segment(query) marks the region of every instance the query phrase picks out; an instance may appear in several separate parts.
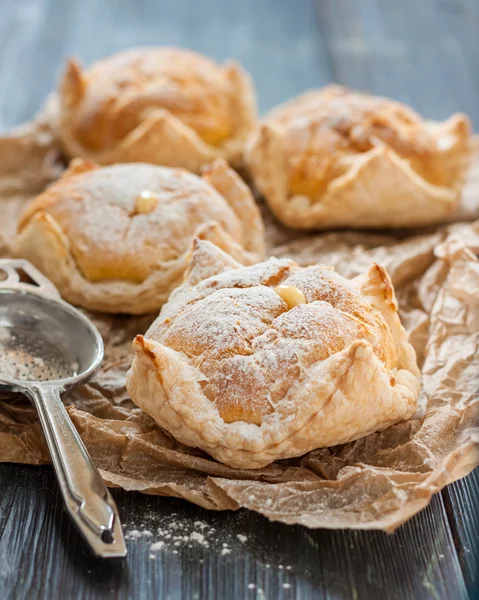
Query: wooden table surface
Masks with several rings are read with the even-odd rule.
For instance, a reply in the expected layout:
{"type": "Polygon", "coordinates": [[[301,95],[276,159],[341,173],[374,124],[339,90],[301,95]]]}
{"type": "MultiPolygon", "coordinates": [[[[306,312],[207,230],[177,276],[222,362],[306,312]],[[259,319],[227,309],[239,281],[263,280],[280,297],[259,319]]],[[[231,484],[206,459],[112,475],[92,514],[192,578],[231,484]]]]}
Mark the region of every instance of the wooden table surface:
{"type": "MultiPolygon", "coordinates": [[[[178,500],[144,496],[117,490],[113,491],[126,527],[148,522],[150,529],[172,518],[191,525],[198,518],[215,528],[219,541],[245,534],[246,542],[230,543],[232,553],[197,547],[185,547],[149,558],[150,539],[128,540],[129,555],[125,561],[101,562],[88,554],[65,513],[51,468],[0,464],[0,593],[3,600],[128,599],[304,599],[458,599],[477,597],[479,514],[477,504],[479,477],[477,472],[436,495],[428,508],[394,533],[317,531],[271,523],[252,512],[210,513],[178,500]]],[[[479,122],[479,0],[103,0],[0,0],[0,131],[31,117],[53,86],[66,56],[76,55],[86,63],[129,45],[175,44],[190,47],[222,60],[232,56],[240,60],[255,78],[261,111],[305,89],[334,81],[401,99],[431,118],[442,118],[459,109],[470,114],[477,129],[479,122]]]]}

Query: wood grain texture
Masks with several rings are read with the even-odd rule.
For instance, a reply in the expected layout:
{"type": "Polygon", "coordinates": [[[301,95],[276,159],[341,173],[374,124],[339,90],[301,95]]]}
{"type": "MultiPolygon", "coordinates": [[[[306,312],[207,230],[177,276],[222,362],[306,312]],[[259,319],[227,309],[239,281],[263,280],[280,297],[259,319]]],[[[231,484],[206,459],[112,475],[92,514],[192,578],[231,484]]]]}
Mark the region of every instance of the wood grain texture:
{"type": "Polygon", "coordinates": [[[87,554],[63,508],[52,471],[47,467],[18,467],[0,464],[0,480],[5,491],[0,499],[0,589],[5,590],[7,600],[86,598],[145,599],[162,598],[177,599],[296,598],[306,599],[339,598],[387,598],[391,600],[442,598],[455,599],[466,598],[465,585],[441,497],[435,497],[430,507],[393,535],[376,532],[346,532],[314,531],[272,523],[258,515],[244,511],[224,513],[208,512],[178,500],[130,494],[116,490],[114,495],[127,530],[144,526],[153,531],[166,520],[190,522],[201,519],[216,529],[218,540],[228,542],[233,553],[222,556],[220,550],[180,547],[176,555],[169,551],[157,553],[155,559],[149,559],[151,538],[128,541],[129,556],[126,562],[102,563],[87,554]],[[237,534],[245,535],[248,539],[243,544],[236,539],[237,534]]]}
{"type": "MultiPolygon", "coordinates": [[[[87,64],[104,55],[131,45],[173,44],[190,47],[222,60],[235,56],[254,76],[262,111],[303,90],[333,81],[399,98],[431,118],[443,118],[458,110],[467,111],[479,127],[479,2],[472,0],[223,0],[0,0],[0,131],[31,117],[51,90],[67,56],[75,55],[87,64]]],[[[86,552],[64,510],[51,469],[0,465],[0,591],[4,600],[117,599],[286,599],[460,599],[473,596],[477,580],[478,495],[479,479],[477,473],[436,496],[428,508],[392,536],[377,532],[328,532],[274,524],[247,512],[210,514],[181,501],[114,492],[126,527],[147,522],[152,530],[166,519],[176,518],[190,524],[199,517],[216,528],[219,539],[235,540],[238,533],[248,536],[245,544],[231,542],[232,553],[225,556],[213,549],[187,548],[149,558],[149,540],[129,541],[128,561],[99,563],[86,552]]]]}
{"type": "Polygon", "coordinates": [[[253,75],[257,88],[260,106],[263,110],[309,87],[323,85],[331,80],[325,48],[319,35],[314,6],[309,0],[298,0],[296,9],[289,0],[236,0],[228,3],[217,0],[159,0],[85,0],[74,2],[59,0],[0,0],[0,83],[0,130],[31,117],[55,84],[66,57],[74,55],[87,64],[107,54],[129,46],[176,45],[193,48],[222,61],[233,57],[241,62],[253,75]]]}
{"type": "Polygon", "coordinates": [[[393,97],[409,104],[429,118],[442,119],[457,111],[463,111],[471,115],[477,128],[479,124],[479,72],[476,67],[478,58],[479,3],[475,0],[402,0],[398,2],[370,0],[317,0],[318,19],[323,32],[333,78],[342,83],[379,94],[393,97]]]}
{"type": "Polygon", "coordinates": [[[479,512],[477,508],[478,502],[479,478],[479,470],[476,469],[470,476],[446,488],[443,492],[445,506],[449,519],[452,534],[458,551],[459,559],[465,578],[466,585],[471,598],[479,598],[479,512]]]}

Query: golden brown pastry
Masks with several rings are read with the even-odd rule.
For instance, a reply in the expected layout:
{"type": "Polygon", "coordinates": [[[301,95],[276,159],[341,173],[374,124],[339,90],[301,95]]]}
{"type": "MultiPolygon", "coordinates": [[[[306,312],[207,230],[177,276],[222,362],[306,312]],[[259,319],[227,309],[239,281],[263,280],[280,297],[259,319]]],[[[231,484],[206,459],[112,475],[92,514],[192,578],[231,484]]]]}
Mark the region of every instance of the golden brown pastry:
{"type": "Polygon", "coordinates": [[[276,259],[245,267],[207,241],[197,241],[185,282],[174,291],[145,336],[137,336],[134,342],[135,358],[127,377],[127,387],[132,400],[183,444],[201,448],[225,464],[240,468],[259,468],[277,459],[299,456],[313,449],[341,444],[383,429],[412,416],[416,409],[420,384],[414,351],[399,320],[394,291],[388,275],[382,267],[373,264],[364,276],[349,281],[323,265],[301,268],[290,260],[276,259]]]}
{"type": "Polygon", "coordinates": [[[319,91],[307,92],[271,111],[253,136],[245,153],[250,172],[258,189],[265,197],[276,217],[288,226],[301,229],[319,229],[337,227],[395,228],[429,225],[443,220],[455,207],[470,155],[470,136],[468,119],[458,113],[443,123],[425,121],[409,108],[395,101],[359,93],[334,85],[319,91]]]}
{"type": "Polygon", "coordinates": [[[237,166],[246,139],[254,129],[257,116],[255,95],[251,80],[241,67],[231,62],[222,66],[204,56],[188,50],[167,48],[142,48],[123,51],[96,63],[85,72],[75,60],[69,61],[59,87],[60,99],[60,136],[68,156],[90,159],[102,164],[122,162],[146,162],[174,167],[182,167],[197,173],[201,166],[221,156],[237,166]]]}
{"type": "Polygon", "coordinates": [[[246,265],[261,260],[263,253],[263,226],[259,212],[248,188],[224,160],[219,159],[205,170],[202,178],[183,170],[144,164],[123,164],[100,168],[93,164],[77,159],[63,176],[29,205],[20,219],[16,243],[16,254],[29,260],[51,279],[67,301],[94,310],[139,314],[159,309],[173,289],[182,282],[194,236],[211,240],[246,265]]]}

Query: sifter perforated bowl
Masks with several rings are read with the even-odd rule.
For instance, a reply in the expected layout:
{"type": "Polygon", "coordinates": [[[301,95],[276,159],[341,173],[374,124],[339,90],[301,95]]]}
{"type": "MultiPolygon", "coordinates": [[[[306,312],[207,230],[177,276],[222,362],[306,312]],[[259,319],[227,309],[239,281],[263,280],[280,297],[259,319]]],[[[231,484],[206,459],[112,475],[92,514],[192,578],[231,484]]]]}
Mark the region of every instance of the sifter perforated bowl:
{"type": "Polygon", "coordinates": [[[116,505],[92,461],[61,400],[61,394],[72,387],[86,382],[100,365],[103,355],[103,343],[100,334],[87,317],[61,299],[55,287],[27,261],[2,259],[0,263],[0,391],[20,392],[29,397],[36,407],[67,509],[81,533],[95,554],[104,557],[119,557],[127,554],[116,505]]]}

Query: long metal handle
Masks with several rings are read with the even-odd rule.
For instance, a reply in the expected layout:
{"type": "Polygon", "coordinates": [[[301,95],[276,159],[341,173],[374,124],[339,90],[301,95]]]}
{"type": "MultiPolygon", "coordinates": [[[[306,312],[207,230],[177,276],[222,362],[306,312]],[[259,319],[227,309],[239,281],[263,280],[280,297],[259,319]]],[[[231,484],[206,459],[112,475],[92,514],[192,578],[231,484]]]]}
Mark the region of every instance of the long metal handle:
{"type": "Polygon", "coordinates": [[[61,490],[67,509],[78,528],[95,554],[104,557],[121,557],[126,555],[126,548],[116,505],[91,459],[61,400],[61,390],[49,384],[38,384],[25,391],[32,399],[36,407],[51,455],[61,490]]]}

